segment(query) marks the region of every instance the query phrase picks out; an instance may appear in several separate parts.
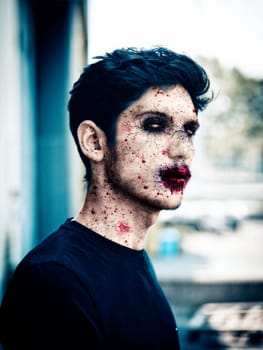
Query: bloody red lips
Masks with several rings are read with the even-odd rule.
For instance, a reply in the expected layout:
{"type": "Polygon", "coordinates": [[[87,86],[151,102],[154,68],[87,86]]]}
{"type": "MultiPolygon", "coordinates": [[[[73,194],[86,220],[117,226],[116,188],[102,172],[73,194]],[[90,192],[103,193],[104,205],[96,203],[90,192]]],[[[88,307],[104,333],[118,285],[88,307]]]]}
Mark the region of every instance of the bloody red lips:
{"type": "Polygon", "coordinates": [[[175,192],[179,192],[183,194],[184,189],[191,177],[190,169],[186,166],[179,166],[177,167],[169,167],[160,170],[160,175],[163,185],[171,191],[171,194],[174,194],[175,192]]]}

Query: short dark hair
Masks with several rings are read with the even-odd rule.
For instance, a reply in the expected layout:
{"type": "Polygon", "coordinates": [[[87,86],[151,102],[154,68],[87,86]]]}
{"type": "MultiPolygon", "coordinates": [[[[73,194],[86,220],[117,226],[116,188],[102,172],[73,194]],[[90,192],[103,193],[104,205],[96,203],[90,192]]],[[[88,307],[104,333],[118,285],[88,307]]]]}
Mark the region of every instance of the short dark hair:
{"type": "Polygon", "coordinates": [[[207,73],[200,65],[184,54],[180,54],[163,47],[157,47],[150,49],[140,49],[134,48],[118,49],[104,55],[95,57],[96,62],[85,67],[79,78],[74,84],[70,92],[71,96],[68,105],[70,117],[70,129],[77,146],[81,158],[86,168],[86,179],[89,180],[90,176],[90,169],[89,162],[83,154],[80,148],[77,136],[77,129],[81,122],[88,119],[92,120],[105,132],[109,145],[113,145],[115,141],[115,128],[117,120],[122,111],[139,98],[145,91],[151,87],[168,87],[172,85],[180,84],[188,91],[197,112],[205,109],[212,98],[206,95],[210,86],[210,82],[207,73]]]}

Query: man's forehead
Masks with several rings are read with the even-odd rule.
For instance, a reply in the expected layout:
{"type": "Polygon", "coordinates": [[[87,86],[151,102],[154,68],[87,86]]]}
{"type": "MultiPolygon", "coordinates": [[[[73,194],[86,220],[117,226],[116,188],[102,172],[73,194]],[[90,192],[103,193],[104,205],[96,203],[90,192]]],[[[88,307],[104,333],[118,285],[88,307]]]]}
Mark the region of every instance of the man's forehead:
{"type": "Polygon", "coordinates": [[[176,85],[168,88],[152,87],[147,90],[138,100],[134,102],[127,108],[126,112],[131,113],[135,116],[151,111],[152,112],[157,112],[169,115],[185,113],[195,114],[196,112],[191,98],[188,92],[180,85],[176,85]]]}
{"type": "Polygon", "coordinates": [[[142,100],[147,99],[153,100],[157,100],[157,101],[161,100],[165,102],[170,100],[176,102],[184,101],[184,103],[191,102],[192,102],[190,95],[186,89],[182,86],[178,84],[177,85],[173,85],[168,87],[152,87],[148,89],[142,97],[142,100]]]}

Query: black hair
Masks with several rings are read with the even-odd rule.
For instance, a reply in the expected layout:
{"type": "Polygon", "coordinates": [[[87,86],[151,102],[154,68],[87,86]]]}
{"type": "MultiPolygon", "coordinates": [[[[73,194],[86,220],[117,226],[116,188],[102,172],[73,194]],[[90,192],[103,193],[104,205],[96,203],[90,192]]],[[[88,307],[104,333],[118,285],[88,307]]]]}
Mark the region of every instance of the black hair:
{"type": "Polygon", "coordinates": [[[115,143],[115,126],[118,118],[122,111],[135,101],[141,97],[144,92],[151,87],[167,87],[178,84],[182,85],[189,93],[193,103],[197,112],[205,109],[212,98],[206,95],[210,86],[210,82],[207,73],[200,65],[184,54],[180,54],[163,47],[157,47],[150,49],[140,49],[134,48],[118,49],[104,55],[95,57],[97,61],[85,67],[79,78],[74,84],[70,92],[71,96],[68,105],[70,117],[70,128],[82,160],[86,168],[86,179],[90,180],[90,170],[89,161],[83,154],[80,148],[77,136],[77,131],[78,127],[83,120],[92,120],[105,132],[109,146],[115,143]]]}

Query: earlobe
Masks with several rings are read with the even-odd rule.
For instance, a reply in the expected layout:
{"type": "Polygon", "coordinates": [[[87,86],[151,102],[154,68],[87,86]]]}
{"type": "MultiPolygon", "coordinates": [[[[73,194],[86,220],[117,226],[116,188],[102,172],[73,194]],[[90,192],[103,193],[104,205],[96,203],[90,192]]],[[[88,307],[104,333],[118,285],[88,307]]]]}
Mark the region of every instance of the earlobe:
{"type": "Polygon", "coordinates": [[[100,162],[104,158],[104,154],[106,142],[105,143],[106,138],[104,133],[93,121],[89,120],[84,120],[79,126],[77,131],[79,143],[81,149],[84,155],[91,160],[96,162],[100,162]]]}

